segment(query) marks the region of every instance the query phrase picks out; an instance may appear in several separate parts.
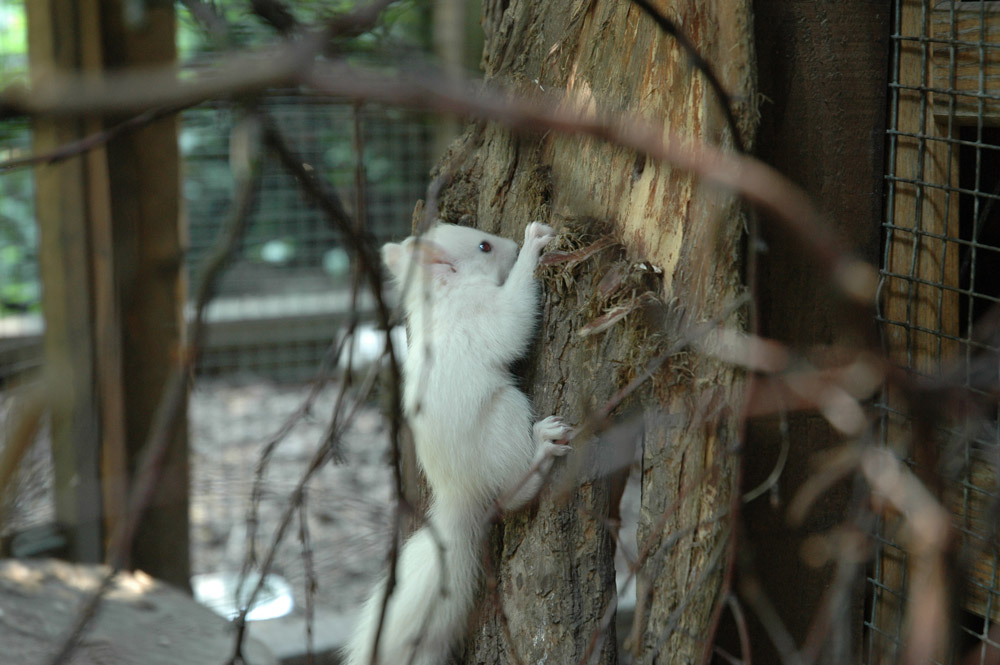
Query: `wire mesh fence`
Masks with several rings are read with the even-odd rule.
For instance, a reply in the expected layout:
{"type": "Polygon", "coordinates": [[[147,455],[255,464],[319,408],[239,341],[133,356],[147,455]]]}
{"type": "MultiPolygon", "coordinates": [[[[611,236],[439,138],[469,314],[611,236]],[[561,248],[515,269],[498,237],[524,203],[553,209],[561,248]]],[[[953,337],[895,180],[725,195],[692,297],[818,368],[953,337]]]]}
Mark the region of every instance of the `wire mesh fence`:
{"type": "MultiPolygon", "coordinates": [[[[259,188],[248,232],[207,313],[207,337],[190,409],[192,566],[196,574],[239,568],[246,531],[236,526],[244,519],[258,455],[265,439],[306,399],[310,387],[296,383],[314,378],[350,311],[365,317],[371,298],[352,299],[349,256],[323,216],[270,155],[261,154],[259,188]]],[[[414,204],[425,192],[430,166],[433,126],[425,115],[370,105],[358,106],[333,99],[276,92],[259,102],[301,160],[328,185],[377,242],[407,234],[414,204]]],[[[325,469],[323,486],[310,491],[310,519],[318,552],[311,565],[330,583],[316,596],[319,606],[336,609],[359,602],[381,550],[387,519],[364,499],[389,486],[381,462],[382,448],[371,444],[382,425],[378,409],[370,407],[354,432],[356,454],[365,460],[364,470],[325,469]],[[332,517],[331,503],[349,508],[332,517]],[[342,541],[350,536],[351,554],[342,541]]],[[[31,379],[42,364],[43,319],[33,169],[0,170],[0,440],[9,441],[31,379]]],[[[219,234],[235,195],[230,159],[232,130],[239,119],[235,104],[212,103],[184,112],[179,123],[187,238],[185,260],[192,287],[219,234]]],[[[49,428],[44,424],[15,477],[0,496],[0,552],[22,556],[58,553],[53,470],[49,428]]],[[[281,495],[292,487],[313,446],[323,435],[321,423],[310,414],[298,427],[267,475],[262,519],[267,526],[278,519],[281,495]]],[[[0,86],[28,72],[23,1],[0,0],[0,86]]],[[[0,162],[31,155],[33,142],[28,121],[4,121],[0,123],[0,162]]],[[[306,574],[294,541],[278,552],[278,567],[293,586],[297,604],[302,605],[306,574]]]]}
{"type": "MultiPolygon", "coordinates": [[[[296,182],[271,158],[264,154],[260,189],[248,235],[238,256],[224,276],[218,297],[209,311],[210,332],[201,371],[205,376],[250,371],[280,380],[310,379],[349,310],[349,257],[323,215],[302,194],[296,182]]],[[[266,109],[305,163],[334,188],[351,214],[362,217],[366,228],[378,242],[406,234],[415,201],[423,195],[430,166],[431,127],[424,116],[375,106],[360,107],[312,97],[276,96],[265,101],[266,109]]],[[[186,112],[180,139],[185,157],[185,190],[190,232],[189,265],[197,267],[213,244],[222,216],[232,196],[228,136],[234,120],[230,106],[215,106],[186,112]]]]}
{"type": "MultiPolygon", "coordinates": [[[[312,376],[348,310],[349,258],[321,214],[304,198],[292,178],[265,156],[261,186],[250,232],[239,255],[227,271],[219,296],[209,312],[210,333],[202,373],[214,375],[254,372],[279,380],[302,380],[312,376]]],[[[329,99],[277,96],[266,100],[267,109],[303,159],[334,187],[351,213],[362,207],[366,226],[377,240],[406,234],[414,202],[422,196],[430,163],[431,130],[428,121],[420,115],[369,106],[358,108],[329,99]],[[365,174],[362,197],[357,196],[356,175],[360,166],[365,174]]],[[[42,324],[31,170],[22,169],[5,173],[0,184],[0,376],[9,376],[40,365],[42,324]]],[[[183,114],[180,137],[184,158],[184,187],[189,237],[187,265],[195,273],[213,244],[232,198],[232,179],[229,161],[229,138],[234,120],[231,106],[199,107],[183,114]]],[[[0,123],[0,155],[12,158],[30,152],[30,132],[27,123],[0,123]]]]}
{"type": "MultiPolygon", "coordinates": [[[[993,3],[898,0],[894,4],[888,129],[887,194],[879,320],[887,350],[895,362],[918,374],[941,375],[965,392],[976,408],[953,409],[954,403],[914,404],[909,396],[887,392],[880,403],[882,440],[904,458],[951,512],[957,535],[954,558],[957,599],[953,627],[954,649],[938,655],[939,662],[989,663],[1000,657],[1000,549],[998,545],[1000,434],[996,399],[1000,345],[996,330],[996,303],[1000,301],[1000,222],[996,203],[1000,195],[1000,9],[993,3]],[[932,413],[939,427],[929,433],[912,415],[920,411],[932,413]]],[[[912,588],[921,583],[920,553],[913,550],[898,521],[887,519],[880,529],[880,551],[869,579],[867,662],[892,662],[900,658],[905,639],[903,618],[912,588]]]]}
{"type": "MultiPolygon", "coordinates": [[[[40,351],[37,342],[40,325],[37,317],[30,314],[37,310],[40,299],[37,253],[37,231],[34,221],[33,179],[29,170],[6,172],[0,179],[0,377],[13,372],[21,372],[37,365],[40,351]]],[[[0,81],[5,85],[23,78],[27,73],[26,28],[22,0],[0,0],[0,81]]],[[[18,158],[30,153],[30,134],[27,120],[17,119],[0,122],[0,162],[18,158]]]]}
{"type": "MultiPolygon", "coordinates": [[[[370,299],[351,300],[348,256],[322,217],[301,194],[297,184],[266,156],[251,230],[207,314],[208,333],[191,415],[193,456],[192,499],[194,569],[200,573],[213,569],[220,547],[213,539],[234,514],[242,516],[249,491],[248,477],[220,492],[217,480],[226,473],[225,460],[246,457],[287,415],[275,406],[309,393],[306,387],[275,385],[314,379],[353,305],[363,317],[370,299]],[[239,404],[256,403],[259,407],[239,412],[239,404]]],[[[358,108],[331,100],[283,96],[267,100],[266,109],[304,160],[330,183],[353,213],[363,206],[368,229],[377,240],[406,234],[414,202],[422,195],[429,167],[430,128],[424,117],[373,107],[358,108]],[[355,182],[360,164],[367,181],[360,204],[355,182]]],[[[37,263],[38,239],[33,213],[33,171],[24,168],[0,176],[0,205],[0,272],[4,295],[18,283],[24,298],[5,297],[0,314],[0,431],[12,425],[22,379],[41,366],[44,325],[37,263]]],[[[232,199],[229,138],[235,118],[231,106],[217,105],[191,110],[182,117],[180,138],[184,159],[184,188],[189,235],[187,270],[195,274],[211,249],[232,199]]],[[[43,431],[7,493],[3,534],[30,534],[53,520],[52,466],[47,434],[43,431]]],[[[31,139],[28,124],[0,124],[0,155],[12,158],[30,153],[31,139]]],[[[6,551],[29,552],[12,540],[6,551]]],[[[339,573],[320,560],[331,576],[339,573]]],[[[315,494],[318,507],[325,493],[315,494]]],[[[354,585],[363,589],[364,576],[354,585]]]]}

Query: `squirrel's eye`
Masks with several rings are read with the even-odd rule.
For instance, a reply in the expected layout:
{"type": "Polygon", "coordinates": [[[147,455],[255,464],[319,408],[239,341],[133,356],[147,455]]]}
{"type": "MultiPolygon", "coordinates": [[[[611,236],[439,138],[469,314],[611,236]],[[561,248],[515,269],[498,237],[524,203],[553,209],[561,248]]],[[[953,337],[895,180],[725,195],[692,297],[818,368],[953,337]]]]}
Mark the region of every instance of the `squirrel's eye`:
{"type": "Polygon", "coordinates": [[[482,241],[479,245],[480,250],[485,253],[488,253],[493,249],[490,243],[486,241],[482,241]]]}

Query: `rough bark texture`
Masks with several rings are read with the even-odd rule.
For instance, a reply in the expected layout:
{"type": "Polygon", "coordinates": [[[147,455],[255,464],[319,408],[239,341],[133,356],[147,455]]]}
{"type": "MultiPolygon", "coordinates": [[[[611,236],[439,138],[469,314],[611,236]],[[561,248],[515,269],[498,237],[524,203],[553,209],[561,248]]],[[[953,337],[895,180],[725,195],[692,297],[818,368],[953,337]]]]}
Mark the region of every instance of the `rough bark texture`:
{"type": "MultiPolygon", "coordinates": [[[[715,318],[741,296],[741,240],[745,219],[730,195],[700,185],[685,173],[600,141],[551,134],[526,136],[489,124],[472,128],[445,159],[459,174],[440,202],[442,218],[519,239],[530,220],[546,220],[561,233],[556,249],[580,248],[609,235],[616,244],[575,265],[542,270],[546,299],[539,342],[526,374],[539,417],[553,412],[580,423],[675,341],[682,326],[715,318]],[[603,333],[580,337],[581,327],[617,306],[627,306],[644,293],[656,296],[603,333]],[[638,268],[643,261],[662,269],[662,274],[638,268]]],[[[616,413],[645,421],[639,546],[653,552],[639,576],[640,609],[631,643],[639,662],[698,662],[702,657],[728,554],[730,526],[726,516],[735,486],[740,380],[736,371],[688,351],[677,355],[616,413]]],[[[675,42],[630,2],[512,0],[484,2],[485,64],[486,77],[522,91],[542,89],[594,110],[629,111],[662,124],[665,130],[715,144],[730,142],[718,102],[675,42]]],[[[598,449],[565,466],[537,507],[507,519],[497,530],[492,554],[502,613],[488,588],[465,661],[471,663],[575,663],[585,657],[614,597],[613,543],[607,521],[612,502],[611,479],[595,471],[604,462],[598,449]]],[[[740,104],[737,111],[744,140],[751,138],[755,124],[752,37],[748,2],[675,0],[658,4],[690,37],[740,104]]],[[[614,628],[597,640],[591,663],[616,661],[614,628]]],[[[735,314],[726,322],[740,325],[735,314]]]]}

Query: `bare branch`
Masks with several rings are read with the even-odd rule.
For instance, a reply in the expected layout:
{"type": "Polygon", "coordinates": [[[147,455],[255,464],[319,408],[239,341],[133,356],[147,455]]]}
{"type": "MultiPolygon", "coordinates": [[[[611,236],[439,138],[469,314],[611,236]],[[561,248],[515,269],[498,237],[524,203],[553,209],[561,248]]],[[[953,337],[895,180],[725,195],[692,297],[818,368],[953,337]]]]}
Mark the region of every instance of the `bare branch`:
{"type": "Polygon", "coordinates": [[[303,84],[319,92],[360,100],[376,101],[399,106],[493,120],[519,131],[551,131],[595,137],[679,166],[709,182],[731,189],[772,213],[803,246],[808,247],[842,293],[861,305],[872,306],[878,277],[870,265],[849,254],[822,219],[807,195],[774,169],[751,157],[724,153],[718,149],[679,138],[632,114],[611,114],[599,117],[562,100],[517,98],[497,88],[474,89],[469,84],[412,73],[393,78],[340,63],[315,62],[323,37],[313,32],[297,42],[250,57],[241,56],[227,60],[208,74],[182,80],[174,69],[129,72],[92,81],[76,77],[56,77],[38,84],[32,92],[15,86],[0,94],[0,117],[19,114],[85,114],[144,110],[158,106],[191,104],[208,99],[262,91],[269,86],[303,84]]]}
{"type": "Polygon", "coordinates": [[[26,167],[43,164],[47,165],[57,163],[97,148],[119,137],[142,128],[160,119],[178,113],[188,107],[174,106],[148,110],[118,124],[75,141],[71,141],[45,153],[23,156],[0,162],[0,173],[26,167]]]}
{"type": "Polygon", "coordinates": [[[298,21],[285,4],[280,0],[251,0],[251,9],[257,16],[280,33],[287,36],[300,28],[298,21]]]}

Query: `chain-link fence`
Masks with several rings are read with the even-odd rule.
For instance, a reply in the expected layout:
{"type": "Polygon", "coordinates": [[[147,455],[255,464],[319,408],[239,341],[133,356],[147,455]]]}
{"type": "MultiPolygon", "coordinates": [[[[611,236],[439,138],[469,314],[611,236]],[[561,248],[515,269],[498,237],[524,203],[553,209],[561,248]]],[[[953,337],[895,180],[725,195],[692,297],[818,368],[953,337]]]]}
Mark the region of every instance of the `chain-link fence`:
{"type": "MultiPolygon", "coordinates": [[[[880,321],[886,348],[895,362],[918,374],[941,376],[965,392],[978,407],[961,411],[944,397],[937,403],[917,403],[912,396],[888,392],[880,404],[883,442],[909,461],[914,471],[952,513],[957,535],[954,560],[958,595],[954,620],[955,650],[938,656],[942,662],[993,663],[1000,655],[1000,550],[998,546],[1000,433],[997,426],[997,385],[1000,348],[995,308],[1000,299],[1000,130],[1000,7],[995,3],[895,0],[892,42],[884,257],[882,271],[880,321]]],[[[921,555],[901,520],[886,519],[880,530],[880,550],[869,581],[867,662],[892,662],[900,657],[906,631],[909,594],[922,581],[921,555]]]]}

